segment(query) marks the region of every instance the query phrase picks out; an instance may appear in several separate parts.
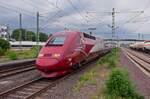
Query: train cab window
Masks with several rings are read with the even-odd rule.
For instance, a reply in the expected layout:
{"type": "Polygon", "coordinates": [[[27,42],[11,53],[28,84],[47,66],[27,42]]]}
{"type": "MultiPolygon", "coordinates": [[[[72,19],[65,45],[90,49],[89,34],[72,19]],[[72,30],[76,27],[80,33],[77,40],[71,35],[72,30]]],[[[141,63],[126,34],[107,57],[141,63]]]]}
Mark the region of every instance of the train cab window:
{"type": "Polygon", "coordinates": [[[50,41],[48,42],[46,46],[62,46],[64,44],[66,37],[65,36],[61,36],[59,37],[52,37],[50,41]]]}

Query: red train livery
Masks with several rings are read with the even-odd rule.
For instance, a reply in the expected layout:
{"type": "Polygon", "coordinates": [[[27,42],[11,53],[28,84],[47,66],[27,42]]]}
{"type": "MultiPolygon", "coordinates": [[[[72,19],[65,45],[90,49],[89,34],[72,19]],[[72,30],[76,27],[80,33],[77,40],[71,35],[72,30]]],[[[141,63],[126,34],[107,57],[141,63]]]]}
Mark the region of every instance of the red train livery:
{"type": "Polygon", "coordinates": [[[102,39],[98,38],[95,37],[88,34],[77,31],[66,31],[62,32],[59,32],[52,35],[48,40],[45,46],[42,48],[36,61],[36,66],[38,69],[42,74],[45,77],[56,77],[61,76],[69,72],[73,69],[77,69],[83,62],[88,61],[98,56],[99,56],[100,52],[104,49],[104,44],[102,39]]]}

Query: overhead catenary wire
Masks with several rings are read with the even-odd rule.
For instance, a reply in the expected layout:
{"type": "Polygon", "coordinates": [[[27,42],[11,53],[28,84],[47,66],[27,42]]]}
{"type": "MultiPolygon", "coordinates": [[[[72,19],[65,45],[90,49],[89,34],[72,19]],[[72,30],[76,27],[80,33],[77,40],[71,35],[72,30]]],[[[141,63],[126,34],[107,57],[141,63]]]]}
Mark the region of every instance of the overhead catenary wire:
{"type": "MultiPolygon", "coordinates": [[[[46,24],[49,24],[49,20],[50,21],[56,17],[60,12],[59,10],[58,12],[56,12],[53,16],[49,17],[41,27],[44,28],[48,25],[46,24]]],[[[60,17],[61,17],[61,16],[60,15],[60,17]]]]}
{"type": "Polygon", "coordinates": [[[136,15],[130,19],[126,21],[126,22],[119,26],[115,27],[115,29],[121,28],[120,27],[125,25],[131,22],[141,15],[142,13],[143,15],[144,11],[142,11],[137,14],[139,15],[136,15]]]}
{"type": "MultiPolygon", "coordinates": [[[[35,7],[36,10],[43,9],[43,7],[38,5],[40,5],[40,3],[34,2],[31,0],[21,0],[23,1],[29,5],[32,5],[34,9],[35,7]],[[27,3],[27,1],[28,1],[28,2],[27,3]]],[[[45,10],[44,9],[44,11],[45,11],[45,10]]]]}
{"type": "MultiPolygon", "coordinates": [[[[123,26],[128,23],[129,23],[135,19],[140,16],[144,13],[145,13],[145,10],[148,9],[149,5],[150,7],[150,1],[148,0],[147,1],[146,5],[143,9],[143,11],[140,11],[142,12],[132,18],[128,20],[122,25],[123,26]]],[[[141,30],[141,25],[135,29],[136,31],[134,32],[137,32],[140,28],[141,30]]],[[[119,29],[118,28],[122,26],[119,26],[115,28],[119,29]]],[[[146,21],[147,23],[150,19],[146,21]]],[[[142,24],[142,25],[146,23],[145,22],[143,23],[142,24]]]]}
{"type": "Polygon", "coordinates": [[[88,23],[88,21],[81,13],[76,6],[75,7],[71,0],[67,0],[76,12],[80,15],[83,20],[86,20],[84,21],[88,23]]]}
{"type": "MultiPolygon", "coordinates": [[[[48,0],[46,0],[49,4],[63,12],[65,14],[67,14],[67,12],[62,9],[59,7],[58,8],[58,4],[56,5],[48,0]]],[[[69,17],[76,18],[72,16],[71,16],[69,17]]],[[[84,24],[85,24],[85,23],[84,22],[84,24]]],[[[87,23],[86,22],[86,24],[87,24],[87,23]]],[[[64,27],[65,27],[65,26],[64,25],[64,27]]]]}
{"type": "MultiPolygon", "coordinates": [[[[88,11],[84,8],[82,8],[82,9],[85,13],[86,15],[85,16],[88,20],[88,22],[91,21],[91,18],[95,18],[87,13],[88,11]]],[[[80,3],[81,3],[80,0],[77,1],[80,3]]],[[[82,6],[77,7],[81,9],[81,7],[82,6]]],[[[92,21],[93,21],[93,20],[92,19],[92,21]]],[[[102,22],[102,21],[101,20],[101,22],[102,22]]]]}
{"type": "Polygon", "coordinates": [[[0,7],[5,9],[9,11],[12,11],[19,14],[20,12],[28,16],[34,17],[36,16],[33,16],[33,13],[32,15],[28,13],[19,11],[11,8],[7,6],[1,5],[0,3],[0,7]]]}
{"type": "MultiPolygon", "coordinates": [[[[75,5],[73,1],[69,0],[66,1],[71,1],[74,7],[77,8],[76,11],[81,17],[81,18],[87,22],[86,24],[88,24],[88,23],[90,19],[90,18],[94,18],[95,17],[95,20],[99,20],[97,21],[96,21],[99,25],[100,23],[101,22],[97,22],[100,21],[100,19],[96,19],[96,17],[95,16],[90,16],[88,13],[84,13],[87,15],[84,15],[80,10],[80,8],[75,5]]],[[[50,24],[50,22],[55,22],[55,20],[54,21],[52,17],[54,17],[54,20],[55,18],[55,16],[50,15],[51,16],[46,16],[43,15],[44,13],[40,13],[41,17],[42,15],[45,16],[43,18],[46,20],[40,22],[43,24],[41,25],[50,24]],[[47,22],[50,21],[49,23],[47,22]]],[[[58,5],[58,0],[56,2],[55,4],[55,2],[53,3],[48,0],[45,1],[51,2],[49,3],[53,5],[53,7],[55,7],[64,12],[65,14],[66,12],[61,9],[58,5]]],[[[30,15],[31,13],[22,9],[19,10],[21,11],[14,9],[16,8],[11,8],[15,11],[12,12],[20,13],[18,12],[23,11],[23,14],[30,15]]],[[[125,22],[124,24],[123,22],[124,25],[131,22],[135,19],[139,16],[141,16],[139,14],[135,16],[135,18],[134,17],[126,21],[125,22]]],[[[66,16],[64,15],[65,16],[61,16],[61,14],[57,14],[56,17],[58,17],[59,18],[59,16],[64,17],[66,16]]],[[[116,28],[116,29],[122,26],[121,24],[120,26],[116,28]]],[[[127,11],[124,11],[124,13],[127,13],[127,11]]],[[[50,12],[46,13],[48,14],[52,13],[50,12]]],[[[108,26],[107,22],[105,25],[108,26]]],[[[9,9],[12,7],[8,7],[9,9]]],[[[34,11],[32,14],[33,16],[34,11]]],[[[60,20],[58,19],[56,19],[56,20],[60,20]]],[[[102,24],[104,22],[103,20],[102,24]]],[[[11,9],[10,11],[12,11],[11,9]]],[[[84,12],[86,12],[85,10],[84,12]]],[[[56,11],[55,13],[57,13],[56,11]]]]}
{"type": "Polygon", "coordinates": [[[61,10],[58,6],[48,0],[46,0],[49,4],[53,6],[53,7],[58,9],[61,10]]]}
{"type": "MultiPolygon", "coordinates": [[[[140,27],[142,27],[145,23],[150,21],[150,18],[145,22],[141,24],[143,25],[141,26],[141,25],[135,29],[136,31],[134,32],[136,32],[142,28],[140,27]]],[[[149,8],[150,4],[150,1],[148,0],[147,1],[146,5],[143,10],[145,11],[145,10],[149,8]]],[[[147,16],[149,17],[150,17],[150,16],[147,16]]]]}
{"type": "Polygon", "coordinates": [[[34,13],[25,9],[22,9],[22,8],[11,5],[7,4],[4,2],[0,2],[0,4],[1,4],[6,7],[9,8],[11,7],[12,10],[12,8],[15,9],[13,8],[18,9],[15,11],[21,10],[19,11],[24,11],[24,12],[29,14],[32,15],[34,13]]]}
{"type": "MultiPolygon", "coordinates": [[[[147,1],[147,2],[145,6],[142,11],[139,11],[139,14],[130,19],[125,22],[122,26],[128,23],[129,23],[135,19],[140,16],[144,13],[145,13],[145,11],[150,5],[150,1],[148,0],[147,1]]],[[[121,26],[117,27],[118,28],[121,26]]],[[[135,13],[136,13],[136,12],[135,11],[135,13]]]]}

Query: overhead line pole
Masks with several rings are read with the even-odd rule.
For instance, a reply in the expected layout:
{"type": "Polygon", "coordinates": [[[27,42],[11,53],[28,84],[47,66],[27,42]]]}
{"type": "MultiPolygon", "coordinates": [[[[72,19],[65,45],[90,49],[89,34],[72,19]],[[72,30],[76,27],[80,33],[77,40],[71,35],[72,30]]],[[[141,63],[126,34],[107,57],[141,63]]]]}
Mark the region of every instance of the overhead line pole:
{"type": "Polygon", "coordinates": [[[19,39],[19,47],[21,51],[22,47],[22,14],[20,12],[19,17],[19,24],[20,28],[19,39]]]}
{"type": "MultiPolygon", "coordinates": [[[[102,13],[106,13],[111,14],[112,18],[112,25],[110,26],[111,25],[106,25],[111,28],[112,32],[112,40],[113,42],[116,38],[117,40],[118,41],[119,41],[118,38],[119,40],[118,35],[116,35],[116,29],[120,28],[118,27],[120,26],[116,27],[115,22],[115,15],[119,13],[141,13],[137,16],[139,16],[143,13],[145,12],[143,11],[133,11],[125,12],[121,12],[115,11],[115,8],[113,8],[111,12],[99,12],[102,13]]],[[[137,17],[136,15],[135,17],[127,21],[126,23],[128,23],[137,17]]],[[[87,12],[90,13],[97,13],[95,12],[87,12]]],[[[120,42],[118,42],[118,43],[119,43],[120,42]]]]}
{"type": "Polygon", "coordinates": [[[116,45],[117,43],[117,47],[119,47],[119,38],[117,33],[116,35],[116,31],[115,20],[115,13],[118,13],[116,12],[115,12],[115,8],[113,8],[112,11],[112,41],[115,41],[115,38],[117,40],[116,45]]]}
{"type": "Polygon", "coordinates": [[[112,40],[115,39],[115,8],[113,8],[112,13],[112,40]]]}
{"type": "Polygon", "coordinates": [[[37,49],[39,53],[39,12],[37,12],[37,34],[36,38],[37,44],[37,49]]]}

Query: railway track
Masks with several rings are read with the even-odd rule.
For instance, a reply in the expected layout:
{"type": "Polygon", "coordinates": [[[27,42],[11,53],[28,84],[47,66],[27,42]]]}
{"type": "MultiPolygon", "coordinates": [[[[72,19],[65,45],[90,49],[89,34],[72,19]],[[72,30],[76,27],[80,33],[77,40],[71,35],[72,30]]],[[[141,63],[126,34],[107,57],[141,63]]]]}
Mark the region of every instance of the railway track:
{"type": "Polygon", "coordinates": [[[142,72],[148,76],[149,78],[150,76],[150,58],[142,54],[140,54],[136,52],[132,51],[128,49],[122,49],[126,54],[127,57],[141,70],[142,70],[142,72]]]}
{"type": "Polygon", "coordinates": [[[74,71],[67,75],[63,77],[54,79],[48,79],[41,77],[40,77],[28,82],[21,85],[8,90],[4,92],[0,93],[0,99],[2,98],[3,99],[32,99],[36,96],[40,95],[40,94],[48,89],[53,87],[58,83],[69,77],[74,74],[82,70],[88,66],[84,66],[88,64],[89,65],[93,64],[95,62],[89,62],[91,63],[87,63],[79,69],[74,71]]]}
{"type": "Polygon", "coordinates": [[[13,75],[17,74],[28,71],[36,69],[34,66],[34,64],[32,64],[23,66],[18,67],[20,66],[16,67],[3,70],[0,71],[0,78],[1,78],[13,75]]]}
{"type": "Polygon", "coordinates": [[[137,50],[131,49],[131,50],[144,55],[148,57],[150,57],[150,53],[137,50]]]}
{"type": "MultiPolygon", "coordinates": [[[[2,98],[3,99],[30,99],[34,98],[34,97],[39,95],[43,92],[50,88],[55,86],[58,83],[62,81],[68,77],[83,69],[84,68],[80,68],[79,70],[74,71],[67,75],[61,78],[51,79],[47,79],[40,77],[31,81],[21,85],[8,90],[4,92],[0,93],[0,99],[2,98]]],[[[83,67],[85,67],[84,65],[83,67]]]]}
{"type": "Polygon", "coordinates": [[[45,89],[50,87],[49,86],[53,83],[49,84],[51,82],[43,80],[43,78],[41,77],[38,78],[33,80],[29,82],[25,83],[21,85],[8,90],[4,92],[0,93],[0,98],[5,99],[29,99],[33,97],[35,95],[39,93],[45,89]]]}
{"type": "MultiPolygon", "coordinates": [[[[0,99],[32,99],[48,89],[52,88],[53,87],[58,83],[63,81],[65,79],[78,72],[84,70],[84,68],[91,67],[86,65],[91,65],[91,66],[95,63],[96,59],[95,60],[95,61],[84,63],[83,66],[82,66],[78,69],[74,71],[73,71],[65,76],[60,78],[52,79],[47,79],[40,77],[33,80],[25,83],[16,87],[10,89],[1,93],[0,94],[0,99]]],[[[104,52],[107,53],[109,52],[104,52]]]]}

